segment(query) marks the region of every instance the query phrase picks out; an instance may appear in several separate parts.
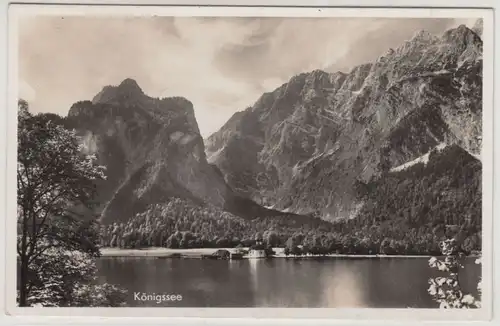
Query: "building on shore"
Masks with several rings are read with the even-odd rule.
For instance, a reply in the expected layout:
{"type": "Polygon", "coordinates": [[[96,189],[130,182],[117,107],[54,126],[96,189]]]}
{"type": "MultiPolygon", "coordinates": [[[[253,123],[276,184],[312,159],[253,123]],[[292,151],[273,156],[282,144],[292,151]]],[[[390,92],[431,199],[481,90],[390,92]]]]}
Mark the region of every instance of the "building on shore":
{"type": "Polygon", "coordinates": [[[264,249],[251,249],[248,254],[247,257],[250,258],[266,258],[266,254],[264,249]]]}

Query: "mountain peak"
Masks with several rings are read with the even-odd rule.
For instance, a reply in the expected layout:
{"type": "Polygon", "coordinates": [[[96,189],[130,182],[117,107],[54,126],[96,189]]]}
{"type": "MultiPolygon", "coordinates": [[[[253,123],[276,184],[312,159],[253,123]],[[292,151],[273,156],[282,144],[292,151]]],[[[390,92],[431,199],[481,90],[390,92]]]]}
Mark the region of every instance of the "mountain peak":
{"type": "Polygon", "coordinates": [[[138,84],[134,79],[130,78],[126,78],[119,84],[118,88],[125,88],[130,90],[132,89],[139,90],[142,94],[142,90],[138,84]]]}
{"type": "Polygon", "coordinates": [[[130,78],[126,78],[121,82],[117,88],[117,92],[119,96],[123,96],[127,98],[134,97],[140,98],[140,97],[144,95],[144,93],[138,84],[134,79],[130,78]]]}
{"type": "Polygon", "coordinates": [[[425,30],[421,30],[414,34],[413,38],[412,36],[412,41],[427,42],[431,42],[437,39],[434,35],[429,32],[425,30]]]}
{"type": "Polygon", "coordinates": [[[478,36],[482,37],[483,31],[483,20],[484,19],[481,18],[477,19],[472,29],[478,36]]]}
{"type": "Polygon", "coordinates": [[[131,100],[138,100],[144,97],[145,95],[141,88],[135,80],[131,78],[126,78],[117,86],[105,86],[94,98],[92,102],[97,104],[97,102],[102,103],[114,102],[124,100],[130,101],[131,100]]]}
{"type": "Polygon", "coordinates": [[[449,30],[445,32],[444,36],[448,39],[452,39],[460,37],[467,36],[474,33],[473,32],[473,31],[463,24],[462,24],[457,27],[449,30]]]}

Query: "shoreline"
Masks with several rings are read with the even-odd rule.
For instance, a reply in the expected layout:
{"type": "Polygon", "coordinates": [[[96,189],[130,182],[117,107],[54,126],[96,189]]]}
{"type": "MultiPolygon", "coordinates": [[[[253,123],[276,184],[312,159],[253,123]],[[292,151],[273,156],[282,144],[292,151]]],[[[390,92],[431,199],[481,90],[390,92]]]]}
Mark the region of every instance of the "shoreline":
{"type": "MultiPolygon", "coordinates": [[[[180,255],[184,258],[199,259],[203,255],[210,255],[214,253],[218,250],[226,250],[232,253],[236,252],[237,248],[203,248],[181,249],[162,248],[152,247],[154,248],[136,249],[108,248],[101,248],[101,258],[136,257],[169,258],[175,258],[170,256],[174,254],[180,255]]],[[[363,258],[367,259],[386,258],[429,258],[433,256],[429,255],[366,255],[344,254],[332,254],[321,256],[322,255],[314,256],[310,255],[302,256],[294,256],[290,255],[287,257],[283,252],[283,248],[274,248],[276,255],[271,258],[303,259],[320,258],[363,258]]],[[[256,258],[244,256],[243,259],[259,259],[261,258],[256,258]]],[[[471,258],[476,256],[467,256],[471,258]]],[[[242,248],[247,250],[249,248],[242,248]]]]}

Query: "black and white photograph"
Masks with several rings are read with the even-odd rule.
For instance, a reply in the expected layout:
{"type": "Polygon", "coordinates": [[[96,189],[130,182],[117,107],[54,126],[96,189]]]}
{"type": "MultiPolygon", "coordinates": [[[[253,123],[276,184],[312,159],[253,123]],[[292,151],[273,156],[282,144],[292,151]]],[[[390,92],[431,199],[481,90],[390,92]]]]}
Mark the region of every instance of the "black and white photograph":
{"type": "Polygon", "coordinates": [[[16,238],[12,253],[16,279],[11,280],[17,308],[83,307],[88,308],[367,308],[441,310],[465,309],[480,310],[491,303],[483,299],[485,252],[491,253],[490,214],[485,214],[485,187],[484,166],[493,153],[485,153],[484,110],[492,110],[490,98],[484,99],[483,74],[492,69],[483,65],[483,42],[490,42],[484,14],[454,15],[451,9],[447,15],[388,14],[350,11],[346,14],[291,15],[169,14],[115,14],[111,11],[78,12],[15,11],[15,102],[17,106],[16,173],[10,170],[17,195],[17,225],[6,231],[16,238]]]}

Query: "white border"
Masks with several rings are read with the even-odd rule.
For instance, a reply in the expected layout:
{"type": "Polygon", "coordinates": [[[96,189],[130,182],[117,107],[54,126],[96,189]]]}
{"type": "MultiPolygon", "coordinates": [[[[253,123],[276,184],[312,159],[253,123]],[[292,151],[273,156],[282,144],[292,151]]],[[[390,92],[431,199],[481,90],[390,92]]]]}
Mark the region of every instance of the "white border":
{"type": "MultiPolygon", "coordinates": [[[[5,232],[7,243],[5,255],[8,268],[5,279],[6,291],[0,302],[6,304],[8,313],[14,315],[75,316],[166,317],[236,317],[238,323],[244,323],[243,317],[276,318],[314,318],[316,322],[321,323],[320,319],[331,318],[343,320],[397,320],[401,321],[434,320],[489,320],[492,314],[492,306],[487,303],[492,301],[492,258],[493,241],[492,237],[493,195],[493,69],[488,68],[493,66],[493,11],[472,9],[447,9],[341,8],[329,8],[223,7],[177,7],[99,6],[95,7],[85,6],[44,5],[19,6],[11,5],[9,19],[9,40],[8,55],[11,60],[8,66],[9,81],[8,86],[8,110],[0,110],[7,118],[0,121],[6,121],[8,140],[0,143],[6,150],[7,155],[6,178],[6,197],[0,195],[8,213],[4,216],[15,216],[16,206],[15,173],[7,173],[16,169],[16,126],[17,114],[16,110],[17,86],[17,45],[16,19],[19,14],[57,14],[72,15],[76,14],[109,15],[152,15],[197,16],[250,16],[365,17],[483,17],[484,25],[483,140],[483,257],[483,308],[478,310],[395,309],[345,309],[305,308],[301,309],[281,308],[115,308],[15,308],[15,264],[15,249],[15,232],[5,232]]],[[[307,5],[316,6],[339,5],[362,6],[391,5],[402,6],[403,1],[356,1],[311,1],[307,2],[289,1],[287,5],[307,5]]],[[[443,7],[458,6],[472,7],[472,1],[438,1],[420,1],[419,6],[437,6],[443,7]]],[[[473,6],[484,7],[492,7],[495,1],[475,1],[473,6]]],[[[15,230],[15,220],[9,217],[6,221],[6,230],[15,230]]],[[[186,319],[170,319],[174,324],[185,323],[186,319]]],[[[131,1],[110,1],[107,3],[134,3],[131,1]]],[[[225,4],[220,1],[211,1],[211,4],[225,4]]],[[[406,1],[407,5],[417,6],[414,2],[406,1]]],[[[293,323],[290,319],[282,321],[288,324],[293,323]]],[[[103,3],[100,1],[87,1],[87,3],[103,3]]],[[[185,4],[194,2],[184,0],[185,4]]],[[[268,0],[266,4],[275,4],[268,0]]],[[[251,5],[260,5],[256,1],[251,5]]],[[[166,3],[158,1],[149,3],[166,3]]],[[[67,319],[58,321],[65,323],[67,319]]],[[[53,3],[57,1],[45,1],[53,3]]]]}

